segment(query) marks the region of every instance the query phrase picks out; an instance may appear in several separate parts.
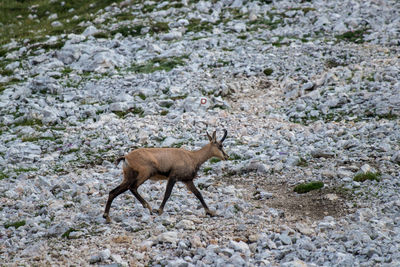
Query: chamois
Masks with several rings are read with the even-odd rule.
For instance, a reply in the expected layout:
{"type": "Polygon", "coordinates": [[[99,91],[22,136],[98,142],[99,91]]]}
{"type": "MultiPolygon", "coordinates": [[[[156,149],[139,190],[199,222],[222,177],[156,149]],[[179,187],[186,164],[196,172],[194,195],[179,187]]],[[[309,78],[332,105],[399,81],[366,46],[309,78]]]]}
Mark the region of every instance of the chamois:
{"type": "Polygon", "coordinates": [[[224,129],[224,135],[218,142],[216,138],[216,131],[213,132],[212,137],[206,131],[209,143],[200,149],[195,151],[190,151],[179,148],[139,148],[118,159],[116,162],[117,166],[123,160],[123,179],[122,183],[110,192],[103,216],[107,222],[110,222],[109,212],[113,199],[129,189],[145,208],[149,209],[152,215],[152,208],[141,196],[137,191],[138,187],[147,180],[168,180],[165,193],[164,198],[158,210],[160,216],[168,199],[174,186],[177,181],[183,182],[187,187],[199,200],[204,208],[207,215],[211,216],[215,216],[215,212],[210,210],[206,204],[200,192],[195,186],[193,181],[201,165],[210,158],[216,157],[222,160],[226,160],[230,157],[223,151],[223,142],[227,135],[227,130],[224,129]]]}

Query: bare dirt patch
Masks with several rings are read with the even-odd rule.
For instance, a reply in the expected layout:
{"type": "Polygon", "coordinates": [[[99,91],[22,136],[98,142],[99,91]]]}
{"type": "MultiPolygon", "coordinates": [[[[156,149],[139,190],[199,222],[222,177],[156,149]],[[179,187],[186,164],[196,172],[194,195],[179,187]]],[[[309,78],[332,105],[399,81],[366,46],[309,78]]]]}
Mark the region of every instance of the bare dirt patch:
{"type": "Polygon", "coordinates": [[[266,209],[272,208],[283,211],[281,215],[282,219],[293,222],[312,221],[317,221],[322,219],[326,216],[331,216],[335,218],[340,218],[352,212],[352,210],[347,203],[351,197],[350,193],[342,189],[338,186],[327,185],[320,189],[311,191],[304,194],[298,194],[293,191],[294,186],[290,186],[285,182],[276,181],[274,182],[269,181],[263,176],[252,175],[250,180],[247,173],[246,178],[241,176],[223,177],[224,181],[235,186],[235,187],[244,189],[244,196],[246,200],[252,203],[255,207],[266,209]],[[272,197],[261,198],[258,194],[260,191],[270,193],[272,197]]]}

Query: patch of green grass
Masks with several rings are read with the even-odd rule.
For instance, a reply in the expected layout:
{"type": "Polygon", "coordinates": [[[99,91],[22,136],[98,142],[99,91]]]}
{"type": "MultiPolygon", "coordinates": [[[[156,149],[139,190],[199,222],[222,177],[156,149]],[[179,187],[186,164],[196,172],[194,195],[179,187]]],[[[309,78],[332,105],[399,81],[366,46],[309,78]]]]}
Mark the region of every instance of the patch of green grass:
{"type": "Polygon", "coordinates": [[[229,156],[229,160],[238,160],[242,159],[241,156],[235,153],[234,153],[229,156]]]}
{"type": "Polygon", "coordinates": [[[270,76],[273,72],[273,69],[271,68],[267,68],[263,70],[263,72],[266,76],[270,76]]]}
{"type": "Polygon", "coordinates": [[[376,181],[380,181],[379,176],[381,176],[377,173],[369,172],[365,172],[367,173],[360,173],[355,175],[353,179],[353,181],[359,182],[363,182],[367,180],[376,181]]]}
{"type": "Polygon", "coordinates": [[[68,66],[64,68],[61,72],[63,75],[67,75],[71,73],[73,70],[73,69],[68,66]]]}
{"type": "Polygon", "coordinates": [[[366,29],[360,29],[358,30],[345,32],[345,33],[339,35],[335,35],[335,38],[339,41],[344,41],[351,42],[359,44],[364,42],[364,34],[366,31],[366,29]]]}
{"type": "Polygon", "coordinates": [[[176,143],[172,146],[176,148],[181,148],[183,144],[184,145],[186,143],[183,142],[180,142],[176,143]]]}
{"type": "Polygon", "coordinates": [[[205,167],[203,170],[204,174],[208,175],[209,173],[212,169],[211,167],[205,167]]]}
{"type": "Polygon", "coordinates": [[[327,59],[325,62],[325,66],[329,68],[332,68],[340,66],[345,66],[347,65],[343,63],[338,61],[339,60],[331,59],[327,59]]]}
{"type": "Polygon", "coordinates": [[[131,113],[134,114],[141,116],[144,114],[144,110],[139,107],[135,107],[130,109],[129,109],[125,111],[113,111],[113,113],[117,115],[119,118],[123,118],[127,115],[131,113]]]}
{"type": "Polygon", "coordinates": [[[400,117],[399,116],[391,113],[387,113],[385,114],[381,114],[376,116],[380,119],[395,120],[396,120],[400,117]]]}
{"type": "Polygon", "coordinates": [[[283,37],[282,36],[278,36],[278,41],[273,42],[272,45],[276,47],[281,47],[282,45],[282,43],[281,43],[283,39],[283,37]]]}
{"type": "Polygon", "coordinates": [[[31,168],[16,168],[12,170],[17,174],[25,173],[29,172],[36,171],[39,169],[33,167],[31,168]]]}
{"type": "Polygon", "coordinates": [[[155,4],[147,4],[149,5],[144,5],[142,9],[140,10],[144,13],[149,13],[153,12],[157,5],[155,4]]]}
{"type": "Polygon", "coordinates": [[[65,33],[81,33],[84,29],[77,25],[81,22],[90,20],[92,15],[98,11],[110,5],[114,2],[119,2],[122,0],[106,0],[102,1],[86,0],[79,0],[63,1],[62,6],[60,1],[54,2],[46,0],[20,0],[12,1],[10,0],[0,1],[0,10],[1,14],[0,19],[0,45],[8,43],[13,39],[19,41],[27,39],[29,43],[43,41],[49,36],[65,33]],[[63,24],[59,27],[50,26],[53,20],[48,20],[49,14],[57,14],[58,18],[56,20],[63,24]],[[37,17],[30,20],[29,15],[33,15],[37,17]],[[79,18],[75,20],[71,18],[76,15],[79,18]]]}
{"type": "Polygon", "coordinates": [[[253,21],[248,22],[249,27],[249,31],[255,31],[259,29],[266,29],[273,30],[283,23],[283,19],[282,18],[276,19],[274,19],[274,16],[281,16],[281,14],[270,13],[268,14],[269,18],[265,18],[263,17],[253,21]]]}
{"type": "Polygon", "coordinates": [[[155,34],[163,32],[168,32],[170,29],[167,22],[155,22],[157,23],[153,23],[150,28],[150,32],[151,34],[155,34]]]}
{"type": "Polygon", "coordinates": [[[308,163],[304,158],[300,157],[299,161],[296,163],[296,166],[303,167],[308,167],[309,164],[308,163]]]}
{"type": "Polygon", "coordinates": [[[212,31],[214,27],[212,23],[204,21],[202,21],[199,19],[191,19],[190,21],[189,19],[189,23],[186,27],[187,31],[190,32],[199,32],[203,31],[210,32],[212,31]]]}
{"type": "Polygon", "coordinates": [[[45,140],[54,141],[58,139],[57,137],[49,137],[51,136],[47,137],[33,136],[29,136],[25,137],[22,137],[21,140],[23,142],[35,142],[41,140],[45,140]]]}
{"type": "Polygon", "coordinates": [[[0,171],[0,180],[2,180],[10,177],[8,176],[10,175],[8,175],[2,171],[0,171]]]}
{"type": "Polygon", "coordinates": [[[0,69],[0,75],[5,76],[10,76],[14,73],[13,72],[12,70],[0,69]]]}
{"type": "Polygon", "coordinates": [[[30,119],[26,118],[22,120],[14,123],[14,126],[33,126],[38,125],[36,126],[41,126],[43,125],[41,120],[37,119],[30,119]]]}
{"type": "Polygon", "coordinates": [[[185,63],[184,59],[187,59],[188,57],[189,56],[185,55],[180,57],[160,58],[154,58],[142,64],[133,64],[129,69],[128,67],[128,71],[132,71],[138,73],[152,73],[156,71],[160,71],[164,70],[164,71],[168,72],[177,66],[181,66],[186,64],[185,63]]]}
{"type": "Polygon", "coordinates": [[[307,183],[303,183],[298,185],[294,188],[294,192],[301,194],[306,193],[310,191],[319,189],[323,187],[324,186],[323,182],[319,181],[314,181],[307,183]]]}
{"type": "Polygon", "coordinates": [[[141,92],[138,96],[143,100],[147,99],[146,98],[146,96],[142,93],[141,92]]]}
{"type": "Polygon", "coordinates": [[[121,33],[124,37],[131,36],[133,37],[141,35],[141,31],[143,27],[144,29],[144,25],[124,25],[112,31],[111,30],[111,35],[114,35],[118,33],[121,33]]]}
{"type": "Polygon", "coordinates": [[[104,32],[100,32],[96,33],[92,36],[98,39],[104,38],[105,39],[109,38],[110,36],[108,33],[104,32]]]}
{"type": "Polygon", "coordinates": [[[213,164],[222,161],[218,158],[212,157],[214,158],[212,158],[208,161],[213,164]]]}
{"type": "Polygon", "coordinates": [[[371,82],[374,82],[375,81],[374,74],[371,74],[365,79],[371,82]]]}
{"type": "Polygon", "coordinates": [[[15,227],[16,230],[18,228],[25,225],[26,223],[26,221],[24,220],[21,221],[18,221],[10,223],[5,223],[4,226],[7,230],[10,227],[15,227]]]}
{"type": "Polygon", "coordinates": [[[181,100],[187,98],[188,94],[184,94],[184,95],[175,96],[171,97],[171,100],[181,100]]]}
{"type": "Polygon", "coordinates": [[[65,154],[63,155],[68,154],[69,154],[77,152],[81,149],[78,148],[73,148],[68,150],[62,151],[61,155],[62,154],[65,154]]]}
{"type": "Polygon", "coordinates": [[[135,18],[135,15],[131,14],[133,13],[129,13],[123,12],[125,13],[120,13],[113,16],[115,18],[119,21],[132,20],[136,19],[135,18]]]}
{"type": "Polygon", "coordinates": [[[55,49],[59,50],[60,49],[64,46],[65,42],[61,40],[58,41],[54,43],[48,43],[40,44],[39,46],[44,49],[48,51],[49,50],[55,49]]]}
{"type": "Polygon", "coordinates": [[[74,232],[79,231],[73,228],[70,228],[60,236],[63,238],[69,238],[69,236],[71,232],[74,232]]]}
{"type": "Polygon", "coordinates": [[[166,10],[170,8],[174,8],[178,9],[183,7],[184,6],[183,3],[177,2],[173,3],[163,6],[165,7],[160,8],[160,10],[166,10]]]}

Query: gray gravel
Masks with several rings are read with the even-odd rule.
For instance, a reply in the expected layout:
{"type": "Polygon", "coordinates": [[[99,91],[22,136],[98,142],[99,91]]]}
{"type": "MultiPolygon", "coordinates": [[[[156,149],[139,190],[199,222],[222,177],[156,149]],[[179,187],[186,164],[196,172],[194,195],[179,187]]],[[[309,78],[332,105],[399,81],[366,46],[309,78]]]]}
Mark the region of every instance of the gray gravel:
{"type": "MultiPolygon", "coordinates": [[[[82,22],[86,29],[82,33],[48,37],[47,43],[64,42],[63,48],[44,50],[14,42],[3,46],[10,51],[1,58],[11,60],[5,67],[13,75],[0,77],[5,89],[0,94],[0,262],[16,266],[26,265],[186,266],[400,266],[400,191],[400,75],[399,44],[400,5],[398,1],[262,1],[226,0],[213,3],[184,1],[174,7],[170,2],[144,2],[155,7],[149,12],[143,12],[143,4],[127,0],[108,7],[97,14],[93,21],[82,22]],[[176,186],[162,216],[151,215],[127,192],[115,200],[111,210],[112,224],[106,224],[101,216],[108,194],[122,179],[121,169],[113,164],[113,160],[137,147],[170,146],[197,149],[206,144],[205,131],[227,129],[226,151],[233,160],[221,162],[206,162],[196,181],[210,207],[218,213],[216,218],[206,217],[198,200],[181,185],[176,186]],[[344,215],[314,219],[304,215],[293,215],[283,208],[272,208],[271,203],[277,196],[267,188],[257,188],[256,178],[291,188],[300,183],[316,180],[323,181],[327,188],[340,188],[347,198],[336,192],[323,196],[331,202],[342,197],[348,210],[344,215]],[[378,173],[379,181],[352,181],[355,174],[378,173]],[[138,34],[110,33],[131,25],[142,25],[138,34]],[[168,24],[168,30],[155,31],[155,22],[168,24]],[[118,21],[117,14],[131,14],[135,19],[118,21]]],[[[155,209],[160,204],[166,184],[147,182],[139,190],[155,209]]],[[[56,14],[52,26],[61,27],[56,14]]]]}

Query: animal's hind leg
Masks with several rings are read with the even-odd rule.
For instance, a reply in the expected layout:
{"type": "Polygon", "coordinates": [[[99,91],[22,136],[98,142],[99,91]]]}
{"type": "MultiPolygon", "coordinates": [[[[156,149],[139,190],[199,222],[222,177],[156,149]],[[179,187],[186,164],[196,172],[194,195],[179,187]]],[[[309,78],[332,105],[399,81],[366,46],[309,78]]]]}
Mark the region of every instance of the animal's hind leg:
{"type": "Polygon", "coordinates": [[[148,172],[143,172],[139,173],[135,171],[134,171],[130,168],[128,168],[124,170],[125,178],[131,182],[129,189],[135,197],[139,200],[143,207],[149,209],[151,215],[152,213],[152,209],[151,207],[142,196],[138,193],[137,189],[141,184],[147,180],[149,176],[148,172]]]}
{"type": "Polygon", "coordinates": [[[111,204],[114,199],[114,198],[123,193],[129,189],[129,183],[124,180],[125,181],[114,189],[110,191],[108,199],[106,204],[105,211],[103,215],[103,219],[104,217],[108,223],[109,222],[111,221],[109,217],[109,212],[111,205],[111,204]]]}
{"type": "Polygon", "coordinates": [[[137,188],[133,187],[128,188],[130,189],[130,190],[137,199],[139,200],[143,207],[148,209],[150,213],[151,215],[152,213],[152,209],[150,205],[148,204],[146,200],[142,198],[142,196],[138,193],[137,188]]]}

